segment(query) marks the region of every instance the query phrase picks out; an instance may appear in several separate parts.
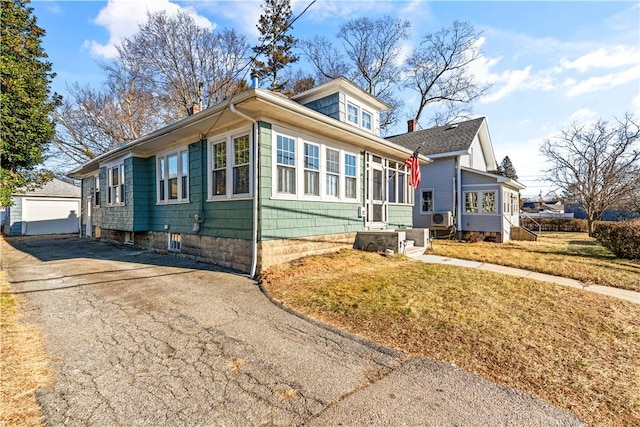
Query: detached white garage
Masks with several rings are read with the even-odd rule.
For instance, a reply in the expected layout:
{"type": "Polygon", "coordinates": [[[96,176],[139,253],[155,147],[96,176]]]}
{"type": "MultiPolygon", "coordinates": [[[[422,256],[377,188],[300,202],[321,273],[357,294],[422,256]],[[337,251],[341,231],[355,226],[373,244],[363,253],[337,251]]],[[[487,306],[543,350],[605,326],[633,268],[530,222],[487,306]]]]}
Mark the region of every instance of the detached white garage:
{"type": "Polygon", "coordinates": [[[61,234],[68,234],[79,233],[80,225],[81,193],[80,187],[55,179],[40,188],[22,195],[13,198],[14,206],[5,209],[3,228],[4,234],[9,236],[26,235],[61,234]]]}

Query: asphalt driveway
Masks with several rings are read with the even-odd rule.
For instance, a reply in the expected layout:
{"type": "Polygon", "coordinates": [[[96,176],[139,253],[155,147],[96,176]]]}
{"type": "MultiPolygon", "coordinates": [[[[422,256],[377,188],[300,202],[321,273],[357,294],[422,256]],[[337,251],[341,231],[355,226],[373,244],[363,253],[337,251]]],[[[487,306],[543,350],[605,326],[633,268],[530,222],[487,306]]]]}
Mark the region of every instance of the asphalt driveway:
{"type": "Polygon", "coordinates": [[[575,417],[523,393],[501,387],[450,366],[420,359],[408,359],[401,353],[335,331],[293,315],[271,303],[254,282],[242,275],[185,259],[110,244],[67,237],[3,239],[1,263],[13,290],[26,304],[30,320],[43,330],[56,374],[56,385],[37,393],[47,425],[201,426],[294,425],[517,425],[522,426],[581,425],[575,417]]]}

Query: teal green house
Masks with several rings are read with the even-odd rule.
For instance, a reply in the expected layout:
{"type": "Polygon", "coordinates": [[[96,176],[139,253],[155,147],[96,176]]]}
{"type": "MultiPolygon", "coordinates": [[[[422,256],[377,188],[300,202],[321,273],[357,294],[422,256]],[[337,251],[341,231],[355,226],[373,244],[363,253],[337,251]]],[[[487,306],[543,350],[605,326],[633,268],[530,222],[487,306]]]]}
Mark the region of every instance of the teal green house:
{"type": "Polygon", "coordinates": [[[345,79],[339,78],[292,97],[253,87],[216,106],[203,110],[106,153],[71,171],[68,176],[82,180],[81,234],[86,238],[103,239],[183,256],[249,273],[254,275],[271,265],[299,257],[353,246],[358,231],[412,227],[414,192],[408,185],[410,170],[404,163],[413,151],[380,137],[380,113],[389,107],[345,79]]]}

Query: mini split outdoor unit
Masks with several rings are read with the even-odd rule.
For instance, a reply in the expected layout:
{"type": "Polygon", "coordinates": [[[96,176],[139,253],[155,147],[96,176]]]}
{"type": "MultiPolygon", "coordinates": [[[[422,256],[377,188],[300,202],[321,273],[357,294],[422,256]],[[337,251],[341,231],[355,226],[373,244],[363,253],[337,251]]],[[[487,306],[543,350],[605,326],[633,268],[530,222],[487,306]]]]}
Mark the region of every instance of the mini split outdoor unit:
{"type": "Polygon", "coordinates": [[[447,211],[445,212],[437,212],[432,214],[431,221],[431,227],[435,229],[445,229],[451,227],[453,224],[453,216],[451,211],[447,211]]]}

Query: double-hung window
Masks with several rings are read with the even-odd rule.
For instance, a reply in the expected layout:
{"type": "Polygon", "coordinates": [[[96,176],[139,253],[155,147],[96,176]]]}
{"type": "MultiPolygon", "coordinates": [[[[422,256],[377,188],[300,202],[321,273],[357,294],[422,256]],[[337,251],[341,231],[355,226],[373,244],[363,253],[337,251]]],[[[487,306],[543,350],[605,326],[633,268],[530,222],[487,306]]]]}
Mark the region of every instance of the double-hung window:
{"type": "Polygon", "coordinates": [[[347,120],[352,123],[356,125],[360,124],[359,123],[359,108],[356,106],[348,102],[347,107],[347,120]]]}
{"type": "Polygon", "coordinates": [[[495,190],[490,192],[482,192],[482,209],[483,213],[497,213],[496,194],[495,190]]]}
{"type": "Polygon", "coordinates": [[[320,196],[319,185],[319,146],[314,144],[304,143],[304,195],[316,196],[320,196]]]}
{"type": "Polygon", "coordinates": [[[345,177],[345,198],[350,199],[356,199],[357,195],[357,175],[356,160],[356,156],[351,154],[345,153],[344,159],[345,159],[344,171],[345,177]]]}
{"type": "Polygon", "coordinates": [[[362,110],[362,127],[370,131],[372,130],[372,114],[366,111],[362,110]]]}
{"type": "Polygon", "coordinates": [[[296,194],[296,160],[295,139],[280,135],[278,135],[277,138],[277,192],[285,194],[296,194]]]}
{"type": "Polygon", "coordinates": [[[234,157],[233,166],[233,194],[249,194],[250,168],[250,149],[249,136],[247,135],[233,138],[233,153],[234,157]]]}
{"type": "Polygon", "coordinates": [[[95,176],[94,183],[94,202],[95,206],[100,206],[100,182],[99,175],[95,176]]]}
{"type": "Polygon", "coordinates": [[[360,173],[357,155],[336,144],[301,134],[282,134],[277,129],[274,133],[272,152],[273,184],[272,197],[286,199],[336,201],[347,200],[352,203],[357,200],[360,182],[360,173]]]}
{"type": "Polygon", "coordinates": [[[217,136],[209,141],[208,156],[208,200],[221,199],[244,198],[251,194],[252,182],[251,158],[252,154],[251,138],[249,133],[239,132],[221,136],[217,136]]]}
{"type": "Polygon", "coordinates": [[[157,167],[158,197],[158,203],[183,202],[189,200],[189,183],[188,179],[189,171],[188,151],[185,149],[175,152],[166,154],[158,157],[157,167]]]}
{"type": "Polygon", "coordinates": [[[212,196],[221,196],[226,195],[226,172],[227,160],[226,141],[211,144],[212,159],[211,160],[212,164],[211,179],[212,196]]]}
{"type": "Polygon", "coordinates": [[[340,151],[328,148],[326,150],[326,195],[332,197],[338,198],[340,194],[340,151]]]}
{"type": "Polygon", "coordinates": [[[108,180],[108,184],[107,205],[119,205],[124,204],[124,164],[120,164],[115,166],[109,167],[107,170],[108,180]]]}
{"type": "Polygon", "coordinates": [[[434,201],[433,198],[433,190],[431,189],[425,189],[421,190],[421,213],[433,212],[434,201]]]}
{"type": "Polygon", "coordinates": [[[470,213],[493,214],[498,213],[497,195],[497,191],[480,191],[476,192],[465,192],[465,212],[470,213]]]}
{"type": "Polygon", "coordinates": [[[466,192],[465,195],[465,212],[470,213],[478,213],[478,194],[474,192],[466,192]]]}

